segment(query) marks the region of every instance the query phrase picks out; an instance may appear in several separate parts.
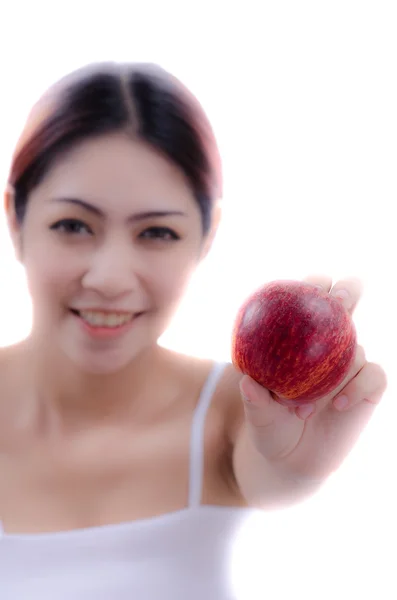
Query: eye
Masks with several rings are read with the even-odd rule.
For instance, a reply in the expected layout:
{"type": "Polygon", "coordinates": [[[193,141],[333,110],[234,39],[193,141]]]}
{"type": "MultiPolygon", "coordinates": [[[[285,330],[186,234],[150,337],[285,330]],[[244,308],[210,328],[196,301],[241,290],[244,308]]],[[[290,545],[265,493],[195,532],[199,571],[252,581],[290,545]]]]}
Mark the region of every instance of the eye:
{"type": "Polygon", "coordinates": [[[63,234],[79,236],[86,234],[92,234],[91,229],[85,224],[81,221],[76,219],[64,219],[57,222],[50,227],[51,230],[56,230],[63,234]]]}
{"type": "Polygon", "coordinates": [[[175,241],[180,239],[177,233],[173,230],[167,227],[150,227],[141,233],[139,237],[145,239],[157,239],[167,241],[175,241]]]}

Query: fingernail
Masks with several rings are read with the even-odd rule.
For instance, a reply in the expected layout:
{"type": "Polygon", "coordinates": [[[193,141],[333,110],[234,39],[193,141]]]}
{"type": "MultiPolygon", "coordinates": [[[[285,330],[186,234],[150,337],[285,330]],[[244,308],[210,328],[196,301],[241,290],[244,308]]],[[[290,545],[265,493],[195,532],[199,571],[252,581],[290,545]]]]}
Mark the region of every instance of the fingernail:
{"type": "Polygon", "coordinates": [[[243,401],[244,401],[249,404],[253,404],[252,403],[251,399],[246,396],[245,394],[241,394],[242,396],[243,401]]]}
{"type": "Polygon", "coordinates": [[[339,410],[344,410],[348,405],[348,397],[344,395],[341,395],[334,400],[334,406],[339,410]]]}
{"type": "Polygon", "coordinates": [[[243,399],[247,402],[251,404],[254,402],[251,398],[255,398],[255,389],[252,381],[248,376],[244,376],[240,382],[239,386],[240,388],[240,392],[243,397],[243,399]]]}
{"type": "Polygon", "coordinates": [[[239,388],[240,386],[240,393],[242,398],[244,402],[251,404],[252,404],[252,402],[250,398],[248,396],[245,389],[247,385],[249,382],[248,383],[245,377],[240,383],[239,388]]]}
{"type": "Polygon", "coordinates": [[[299,409],[299,414],[302,419],[307,419],[314,411],[314,406],[311,404],[307,404],[309,405],[301,406],[299,409]]]}
{"type": "Polygon", "coordinates": [[[349,298],[350,296],[347,290],[341,289],[342,290],[338,290],[335,294],[335,297],[339,298],[343,300],[345,300],[349,298]]]}

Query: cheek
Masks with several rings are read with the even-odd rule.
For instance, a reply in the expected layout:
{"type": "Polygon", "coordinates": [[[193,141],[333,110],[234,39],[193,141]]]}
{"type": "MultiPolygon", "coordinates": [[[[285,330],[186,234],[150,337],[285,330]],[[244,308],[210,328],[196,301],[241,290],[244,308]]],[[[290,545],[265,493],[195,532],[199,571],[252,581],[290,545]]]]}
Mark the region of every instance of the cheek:
{"type": "Polygon", "coordinates": [[[159,268],[155,269],[151,274],[151,289],[152,293],[155,297],[158,304],[167,305],[173,305],[178,302],[188,286],[197,265],[193,258],[186,255],[179,255],[171,258],[159,268]]]}
{"type": "Polygon", "coordinates": [[[34,303],[37,301],[37,306],[52,304],[56,298],[61,298],[72,292],[79,280],[79,275],[80,271],[78,261],[70,260],[69,256],[67,261],[55,251],[50,251],[46,249],[35,248],[35,252],[30,253],[28,258],[24,263],[28,287],[34,303]]]}

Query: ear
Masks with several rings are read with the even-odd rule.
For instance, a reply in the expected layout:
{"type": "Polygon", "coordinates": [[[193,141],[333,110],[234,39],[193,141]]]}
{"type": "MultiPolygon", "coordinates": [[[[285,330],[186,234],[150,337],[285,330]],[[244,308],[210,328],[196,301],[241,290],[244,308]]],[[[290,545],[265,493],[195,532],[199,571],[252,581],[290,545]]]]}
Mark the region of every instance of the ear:
{"type": "Polygon", "coordinates": [[[221,220],[222,212],[221,200],[217,200],[213,208],[212,215],[212,219],[210,231],[208,232],[203,245],[200,256],[200,261],[203,261],[205,259],[211,248],[221,220]]]}
{"type": "Polygon", "coordinates": [[[22,260],[22,251],[21,228],[16,215],[15,206],[15,194],[14,190],[12,186],[8,185],[5,191],[4,196],[4,203],[7,223],[10,235],[13,245],[16,258],[20,263],[22,260]]]}

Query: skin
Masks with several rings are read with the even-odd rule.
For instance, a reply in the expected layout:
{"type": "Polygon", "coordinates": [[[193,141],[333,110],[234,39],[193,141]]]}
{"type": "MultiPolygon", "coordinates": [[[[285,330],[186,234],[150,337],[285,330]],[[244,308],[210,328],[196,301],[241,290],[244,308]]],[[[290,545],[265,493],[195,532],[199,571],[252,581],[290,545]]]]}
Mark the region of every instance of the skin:
{"type": "MultiPolygon", "coordinates": [[[[0,353],[1,392],[0,401],[0,514],[6,532],[48,532],[142,519],[185,508],[191,419],[199,394],[213,362],[183,356],[158,346],[158,340],[170,321],[198,264],[208,253],[219,223],[220,209],[216,204],[211,233],[203,238],[200,212],[183,174],[155,151],[120,134],[85,142],[64,155],[31,194],[23,226],[16,222],[11,193],[6,194],[6,212],[16,254],[25,269],[33,304],[33,329],[27,341],[0,353]],[[106,343],[91,340],[70,308],[144,312],[124,336],[106,343]],[[144,211],[170,211],[182,214],[136,219],[144,211]],[[77,198],[101,211],[102,217],[87,208],[59,198],[77,198]]],[[[280,500],[278,488],[281,473],[294,472],[309,478],[315,471],[310,458],[323,443],[319,425],[316,435],[303,434],[307,417],[271,401],[269,392],[228,365],[215,393],[206,421],[203,503],[230,506],[265,505],[270,490],[280,500]],[[252,402],[241,402],[241,393],[252,402]]],[[[374,372],[362,356],[344,385],[356,403],[374,404],[384,392],[383,371],[374,372]]],[[[315,279],[332,293],[342,287],[351,293],[346,301],[352,310],[360,296],[352,282],[341,282],[332,288],[328,281],[315,279]]],[[[331,472],[331,461],[323,458],[321,478],[331,472]]],[[[353,425],[359,430],[356,420],[345,418],[346,438],[353,425]]],[[[341,461],[347,450],[341,440],[337,447],[341,461]]],[[[321,405],[337,413],[329,397],[321,405]]]]}
{"type": "MultiPolygon", "coordinates": [[[[210,248],[219,220],[219,205],[215,209],[212,231],[203,238],[200,210],[182,173],[157,152],[120,134],[85,142],[63,156],[31,194],[23,226],[17,224],[11,196],[6,197],[6,212],[17,256],[25,269],[33,304],[33,329],[27,341],[0,354],[0,370],[3,392],[0,399],[2,457],[0,464],[0,510],[7,531],[48,531],[141,518],[185,507],[191,413],[213,362],[186,357],[160,347],[157,342],[173,315],[195,270],[210,248]],[[107,342],[91,340],[70,308],[144,312],[124,336],[107,342]],[[24,515],[20,499],[28,497],[35,508],[35,521],[24,515]],[[78,204],[59,200],[63,198],[78,198],[103,212],[103,217],[78,204]],[[150,211],[179,213],[161,217],[137,218],[137,214],[150,211]],[[122,492],[115,494],[108,481],[117,471],[122,492]],[[159,457],[157,448],[169,446],[169,439],[177,440],[176,447],[159,457]],[[102,448],[113,448],[112,457],[107,467],[102,448]],[[158,488],[159,470],[169,475],[158,488]],[[96,512],[83,507],[100,502],[96,512]],[[50,495],[43,494],[43,478],[50,495]],[[132,489],[142,489],[140,498],[132,489]],[[69,506],[82,506],[73,512],[69,506]],[[153,439],[149,450],[146,439],[153,439]]],[[[210,410],[207,447],[215,460],[206,474],[204,495],[210,503],[238,504],[242,499],[230,487],[227,469],[226,430],[228,419],[223,408],[223,382],[210,410]]],[[[229,376],[227,371],[224,380],[228,386],[229,376]]]]}

